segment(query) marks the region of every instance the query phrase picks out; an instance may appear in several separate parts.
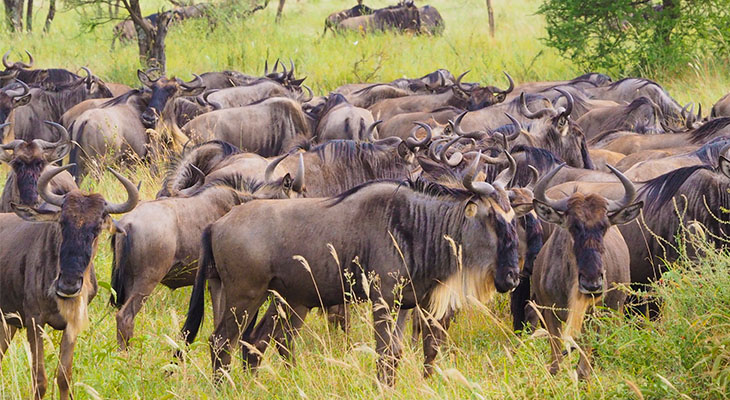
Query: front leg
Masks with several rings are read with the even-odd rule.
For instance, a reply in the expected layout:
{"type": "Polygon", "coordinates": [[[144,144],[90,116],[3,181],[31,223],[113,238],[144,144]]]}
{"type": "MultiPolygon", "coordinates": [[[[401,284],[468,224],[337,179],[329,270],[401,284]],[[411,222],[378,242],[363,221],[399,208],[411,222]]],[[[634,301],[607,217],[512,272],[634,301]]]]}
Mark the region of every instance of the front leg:
{"type": "Polygon", "coordinates": [[[560,368],[560,363],[562,360],[562,350],[561,327],[561,322],[555,314],[555,311],[550,308],[545,308],[543,311],[543,315],[549,335],[549,339],[551,350],[551,362],[549,370],[552,375],[557,374],[560,368]]]}
{"type": "Polygon", "coordinates": [[[383,299],[373,299],[373,315],[376,345],[376,351],[379,356],[377,364],[378,377],[381,382],[390,387],[395,386],[395,374],[398,362],[402,352],[402,345],[400,342],[400,336],[396,322],[390,312],[390,306],[383,299]]]}
{"type": "Polygon", "coordinates": [[[77,335],[70,334],[69,330],[64,330],[61,342],[60,350],[59,365],[57,376],[57,383],[59,388],[60,400],[67,400],[70,396],[70,390],[72,375],[72,371],[74,350],[77,339],[77,335]]]}
{"type": "Polygon", "coordinates": [[[17,331],[16,327],[7,323],[1,313],[0,315],[0,323],[2,323],[0,326],[0,372],[2,367],[1,365],[4,355],[7,350],[12,339],[17,331]]]}
{"type": "Polygon", "coordinates": [[[45,374],[44,361],[44,352],[42,334],[43,328],[39,325],[40,317],[31,317],[26,320],[27,332],[27,338],[31,349],[32,365],[33,392],[35,399],[41,399],[45,394],[47,387],[47,379],[45,374]]]}

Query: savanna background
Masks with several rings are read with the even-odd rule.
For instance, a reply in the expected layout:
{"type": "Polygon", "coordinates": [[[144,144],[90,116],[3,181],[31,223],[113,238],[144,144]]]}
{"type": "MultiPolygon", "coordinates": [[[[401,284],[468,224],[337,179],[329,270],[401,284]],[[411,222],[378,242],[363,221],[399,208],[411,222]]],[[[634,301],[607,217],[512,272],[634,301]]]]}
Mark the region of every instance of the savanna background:
{"type": "MultiPolygon", "coordinates": [[[[656,286],[665,314],[657,321],[603,314],[591,318],[590,325],[600,329],[600,336],[590,328],[585,335],[596,349],[595,374],[588,382],[579,382],[571,368],[578,356],[573,354],[556,377],[547,372],[549,350],[546,338],[512,334],[507,297],[500,294],[490,305],[474,304],[459,315],[449,332],[449,341],[437,359],[438,373],[430,379],[423,379],[421,347],[407,344],[394,389],[382,388],[376,381],[374,344],[369,306],[357,305],[350,337],[329,326],[319,313],[311,313],[296,343],[297,365],[290,367],[272,350],[267,353],[261,369],[255,374],[244,373],[240,362],[234,362],[230,378],[217,387],[212,381],[206,337],[212,329],[209,311],[199,340],[190,348],[183,363],[173,363],[172,352],[182,345],[177,336],[185,316],[190,288],[171,291],[159,286],[136,319],[135,337],[128,353],[117,352],[114,311],[108,304],[112,256],[105,233],[95,263],[101,290],[90,306],[91,327],[80,335],[74,358],[74,394],[77,399],[336,398],[433,398],[478,399],[569,398],[720,399],[730,397],[730,279],[727,255],[711,250],[701,262],[677,262],[656,286]]],[[[166,42],[168,74],[191,80],[191,73],[229,69],[261,75],[264,62],[291,58],[316,94],[324,94],[342,84],[420,76],[442,67],[457,73],[470,70],[465,80],[506,87],[503,71],[509,72],[517,82],[568,79],[586,71],[540,41],[546,34],[545,20],[536,12],[543,2],[536,0],[494,0],[496,35],[490,38],[484,0],[431,0],[445,18],[446,29],[442,37],[383,34],[322,36],[323,22],[328,13],[354,5],[350,2],[334,0],[288,0],[280,24],[274,24],[275,3],[246,19],[228,19],[212,27],[207,20],[191,20],[172,26],[166,42]]],[[[0,30],[0,51],[12,50],[11,59],[19,58],[25,48],[35,55],[37,68],[62,67],[74,71],[85,65],[104,80],[137,86],[136,70],[140,67],[136,44],[110,48],[113,22],[92,29],[88,22],[94,7],[74,8],[59,2],[59,11],[49,33],[15,34],[0,30]]],[[[660,82],[679,103],[700,102],[706,110],[730,89],[730,67],[727,54],[700,53],[687,62],[668,68],[642,68],[641,75],[660,82]]],[[[30,397],[30,350],[22,332],[17,335],[2,364],[0,375],[0,397],[7,400],[30,397]]],[[[83,188],[119,201],[125,194],[109,174],[84,180],[83,188]]],[[[152,199],[162,179],[145,166],[123,172],[142,183],[142,199],[152,199]]],[[[55,374],[60,333],[48,328],[46,339],[46,370],[50,380],[55,374]]],[[[161,1],[143,1],[143,15],[173,7],[161,1]]],[[[35,3],[38,26],[46,16],[46,1],[35,3]]],[[[368,6],[383,7],[389,1],[367,1],[368,6]]],[[[49,399],[58,389],[49,381],[49,399]]],[[[1,167],[0,177],[3,181],[8,167],[1,167]]]]}

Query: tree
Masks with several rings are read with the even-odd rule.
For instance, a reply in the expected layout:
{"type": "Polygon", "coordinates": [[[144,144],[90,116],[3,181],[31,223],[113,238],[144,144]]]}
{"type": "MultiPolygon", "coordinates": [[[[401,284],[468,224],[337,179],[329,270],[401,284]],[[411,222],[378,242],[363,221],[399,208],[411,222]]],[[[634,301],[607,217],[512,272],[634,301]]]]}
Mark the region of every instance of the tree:
{"type": "MultiPolygon", "coordinates": [[[[12,32],[23,32],[23,16],[24,0],[4,0],[5,13],[8,29],[12,32]]],[[[49,32],[51,23],[55,16],[55,0],[50,0],[49,4],[49,8],[44,27],[44,32],[49,32]]],[[[33,0],[28,0],[27,7],[25,27],[28,32],[32,32],[32,26],[33,8],[34,4],[33,0]]]]}
{"type": "Polygon", "coordinates": [[[730,34],[730,0],[664,0],[660,2],[649,0],[545,0],[538,12],[546,17],[547,35],[545,42],[582,67],[589,69],[599,69],[620,74],[648,72],[659,70],[673,70],[699,57],[718,54],[728,55],[730,34]]]}

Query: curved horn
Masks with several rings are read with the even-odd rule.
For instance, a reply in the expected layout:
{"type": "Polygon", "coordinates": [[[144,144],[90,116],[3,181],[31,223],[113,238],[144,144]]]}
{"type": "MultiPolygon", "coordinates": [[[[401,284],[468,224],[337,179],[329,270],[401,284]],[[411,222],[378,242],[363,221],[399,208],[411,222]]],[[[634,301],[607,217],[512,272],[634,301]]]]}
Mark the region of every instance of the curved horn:
{"type": "Polygon", "coordinates": [[[568,92],[556,86],[555,90],[557,91],[566,98],[567,105],[566,106],[565,111],[560,115],[567,118],[571,115],[574,105],[574,100],[571,94],[568,92]]]}
{"type": "Polygon", "coordinates": [[[277,58],[272,70],[272,73],[276,73],[278,71],[278,67],[280,63],[280,59],[278,58],[277,58]]]}
{"type": "Polygon", "coordinates": [[[446,153],[449,148],[463,138],[458,136],[449,141],[445,146],[443,146],[439,154],[439,160],[444,163],[451,167],[457,166],[462,162],[463,158],[463,154],[459,151],[457,151],[448,158],[446,157],[446,153]]]}
{"type": "Polygon", "coordinates": [[[524,186],[525,188],[530,189],[534,188],[534,186],[539,179],[539,171],[534,166],[530,165],[527,166],[530,170],[531,174],[531,178],[529,182],[524,186]]]}
{"type": "Polygon", "coordinates": [[[214,89],[203,93],[202,97],[203,101],[213,107],[214,110],[219,110],[223,108],[223,106],[218,102],[213,101],[208,98],[210,95],[219,91],[219,89],[214,89]]]}
{"type": "Polygon", "coordinates": [[[302,193],[305,187],[305,171],[304,164],[303,155],[300,151],[299,155],[299,159],[297,172],[292,184],[292,190],[298,193],[302,193]]]}
{"type": "Polygon", "coordinates": [[[420,122],[412,122],[417,126],[411,131],[410,136],[406,139],[406,143],[412,151],[417,147],[423,147],[427,145],[431,141],[432,137],[432,128],[427,124],[420,122]],[[419,141],[415,134],[419,128],[419,127],[424,129],[426,132],[426,136],[423,140],[419,141]]]}
{"type": "Polygon", "coordinates": [[[681,109],[680,114],[682,118],[686,119],[687,117],[687,110],[690,106],[690,105],[692,106],[692,110],[694,109],[694,105],[693,102],[689,102],[681,109]]]}
{"type": "Polygon", "coordinates": [[[24,68],[31,68],[34,64],[34,59],[31,53],[27,50],[25,50],[25,51],[29,58],[29,63],[27,64],[21,61],[21,62],[18,63],[24,68]]]}
{"type": "Polygon", "coordinates": [[[505,135],[506,140],[511,141],[517,139],[522,132],[523,132],[523,128],[520,122],[509,113],[505,111],[505,114],[511,122],[514,127],[514,131],[516,131],[509,135],[505,135]]]}
{"type": "Polygon", "coordinates": [[[180,85],[186,89],[193,89],[203,87],[203,82],[201,77],[197,74],[193,74],[194,78],[194,79],[188,82],[182,82],[180,85]]]}
{"type": "Polygon", "coordinates": [[[138,78],[143,85],[149,87],[153,85],[156,80],[151,80],[148,74],[152,69],[149,70],[144,72],[143,71],[138,69],[137,72],[138,78]]]}
{"type": "Polygon", "coordinates": [[[294,73],[295,67],[293,60],[290,57],[290,68],[291,68],[287,76],[291,79],[292,78],[294,73]]]}
{"type": "Polygon", "coordinates": [[[53,193],[49,190],[48,183],[58,174],[75,166],[77,164],[68,164],[62,167],[48,169],[42,173],[38,180],[38,192],[41,198],[49,204],[59,207],[62,207],[65,196],[53,193]]]}
{"type": "Polygon", "coordinates": [[[509,152],[509,151],[505,149],[504,152],[507,158],[509,166],[507,172],[504,176],[499,177],[492,185],[500,187],[503,189],[507,187],[510,183],[514,177],[516,173],[517,166],[516,162],[509,152]]]}
{"type": "Polygon", "coordinates": [[[311,88],[310,88],[306,85],[301,85],[307,90],[308,94],[308,97],[305,98],[300,100],[301,103],[306,103],[312,100],[314,96],[313,97],[313,92],[311,88]]]}
{"type": "Polygon", "coordinates": [[[266,182],[270,182],[272,181],[272,177],[275,170],[279,163],[285,159],[290,154],[286,153],[276,158],[276,159],[270,162],[265,171],[265,180],[266,182]]]}
{"type": "Polygon", "coordinates": [[[46,149],[55,148],[62,145],[66,144],[70,144],[70,137],[69,133],[66,128],[59,124],[51,121],[44,121],[44,123],[59,130],[60,134],[60,139],[56,142],[50,142],[40,139],[34,139],[32,143],[36,143],[40,147],[45,150],[46,149]]]}
{"type": "Polygon", "coordinates": [[[623,186],[625,193],[623,198],[619,201],[609,201],[608,211],[610,212],[619,210],[625,207],[633,202],[636,197],[636,189],[632,182],[624,175],[610,164],[605,164],[617,177],[621,182],[623,186]]]}
{"type": "Polygon", "coordinates": [[[205,174],[196,166],[191,164],[190,166],[195,176],[195,183],[191,186],[187,188],[180,190],[179,193],[184,196],[189,196],[193,194],[204,184],[205,180],[205,174]]]}
{"type": "Polygon", "coordinates": [[[549,110],[550,109],[546,108],[536,112],[531,112],[527,106],[524,94],[524,92],[520,94],[520,106],[521,106],[520,110],[523,115],[530,119],[534,119],[541,118],[546,115],[549,110]]]}
{"type": "Polygon", "coordinates": [[[30,89],[28,85],[22,81],[17,79],[16,78],[16,82],[21,85],[21,86],[23,90],[20,94],[12,95],[10,96],[13,98],[23,97],[29,93],[30,89]]]}
{"type": "Polygon", "coordinates": [[[447,139],[445,138],[441,138],[434,140],[429,147],[428,152],[428,157],[435,161],[440,161],[439,154],[437,154],[437,148],[439,144],[447,141],[447,139]]]}
{"type": "Polygon", "coordinates": [[[514,90],[515,86],[514,82],[510,75],[505,71],[502,72],[506,75],[506,76],[509,82],[509,86],[506,90],[502,91],[500,92],[506,95],[510,93],[514,90]]]}
{"type": "Polygon", "coordinates": [[[84,78],[87,82],[91,80],[92,76],[92,74],[90,70],[86,66],[82,66],[81,69],[88,75],[84,78]]]}
{"type": "Polygon", "coordinates": [[[109,214],[122,214],[131,211],[137,204],[139,200],[139,193],[137,187],[129,180],[111,168],[107,168],[122,184],[125,188],[128,196],[126,201],[120,204],[114,203],[107,203],[104,210],[109,214]]]}
{"type": "Polygon", "coordinates": [[[479,151],[477,156],[469,167],[463,177],[462,182],[465,188],[477,194],[487,196],[493,193],[495,189],[492,185],[486,182],[474,182],[474,177],[476,176],[477,170],[481,156],[481,151],[479,151]]]}
{"type": "Polygon", "coordinates": [[[265,62],[264,71],[264,76],[267,76],[268,74],[268,61],[266,58],[265,62]]]}
{"type": "Polygon", "coordinates": [[[562,163],[557,166],[537,182],[534,189],[534,199],[546,204],[558,211],[563,212],[567,209],[567,198],[560,201],[553,200],[547,197],[545,193],[548,185],[552,179],[567,163],[562,163]]]}
{"type": "Polygon", "coordinates": [[[702,107],[701,103],[699,103],[697,116],[696,117],[696,121],[701,121],[702,119],[702,107]]]}
{"type": "Polygon", "coordinates": [[[470,70],[468,70],[458,76],[455,83],[458,88],[465,92],[469,92],[472,90],[467,88],[462,87],[461,80],[466,74],[470,72],[470,70]]]}
{"type": "Polygon", "coordinates": [[[384,120],[378,120],[371,124],[367,131],[367,141],[372,142],[373,142],[377,139],[374,136],[374,132],[377,126],[384,122],[382,121],[384,120]]]}
{"type": "Polygon", "coordinates": [[[448,121],[449,126],[451,127],[453,132],[457,135],[466,138],[479,139],[483,138],[484,134],[483,132],[479,131],[465,132],[461,129],[460,125],[463,119],[468,112],[469,111],[465,111],[457,117],[455,121],[448,121]]]}
{"type": "Polygon", "coordinates": [[[10,56],[11,51],[7,51],[3,56],[2,58],[2,62],[6,69],[10,69],[14,67],[14,65],[10,64],[9,64],[8,60],[9,54],[10,56]]]}

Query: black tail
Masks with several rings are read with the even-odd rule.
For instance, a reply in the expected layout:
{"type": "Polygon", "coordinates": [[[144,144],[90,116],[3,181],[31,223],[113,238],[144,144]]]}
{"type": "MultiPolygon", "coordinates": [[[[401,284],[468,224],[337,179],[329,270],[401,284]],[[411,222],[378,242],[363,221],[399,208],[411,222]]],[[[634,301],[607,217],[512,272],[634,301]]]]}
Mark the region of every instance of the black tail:
{"type": "Polygon", "coordinates": [[[191,344],[195,339],[201,326],[204,315],[204,300],[205,286],[207,281],[206,276],[208,268],[215,267],[215,262],[212,250],[211,235],[211,226],[209,225],[203,232],[202,236],[201,251],[198,264],[198,269],[190,300],[186,321],[182,330],[183,337],[185,338],[187,344],[191,344]]]}
{"type": "Polygon", "coordinates": [[[121,308],[126,300],[126,291],[125,278],[129,256],[131,249],[131,243],[129,236],[131,229],[131,225],[127,230],[126,234],[118,233],[111,236],[112,257],[113,255],[111,282],[111,286],[115,293],[110,297],[110,303],[117,308],[121,308]],[[118,255],[116,248],[117,235],[122,241],[122,246],[118,255]]]}
{"type": "Polygon", "coordinates": [[[513,330],[515,331],[524,330],[527,326],[526,314],[525,310],[530,298],[531,285],[529,276],[521,276],[519,284],[511,294],[510,308],[513,319],[513,330]]]}
{"type": "Polygon", "coordinates": [[[79,151],[80,151],[78,141],[85,128],[87,121],[83,121],[81,125],[78,130],[78,134],[74,135],[74,126],[75,122],[71,124],[70,130],[72,136],[72,140],[76,142],[72,144],[72,148],[69,155],[69,163],[76,164],[70,168],[69,172],[74,178],[77,184],[80,184],[80,178],[81,173],[79,151]]]}

